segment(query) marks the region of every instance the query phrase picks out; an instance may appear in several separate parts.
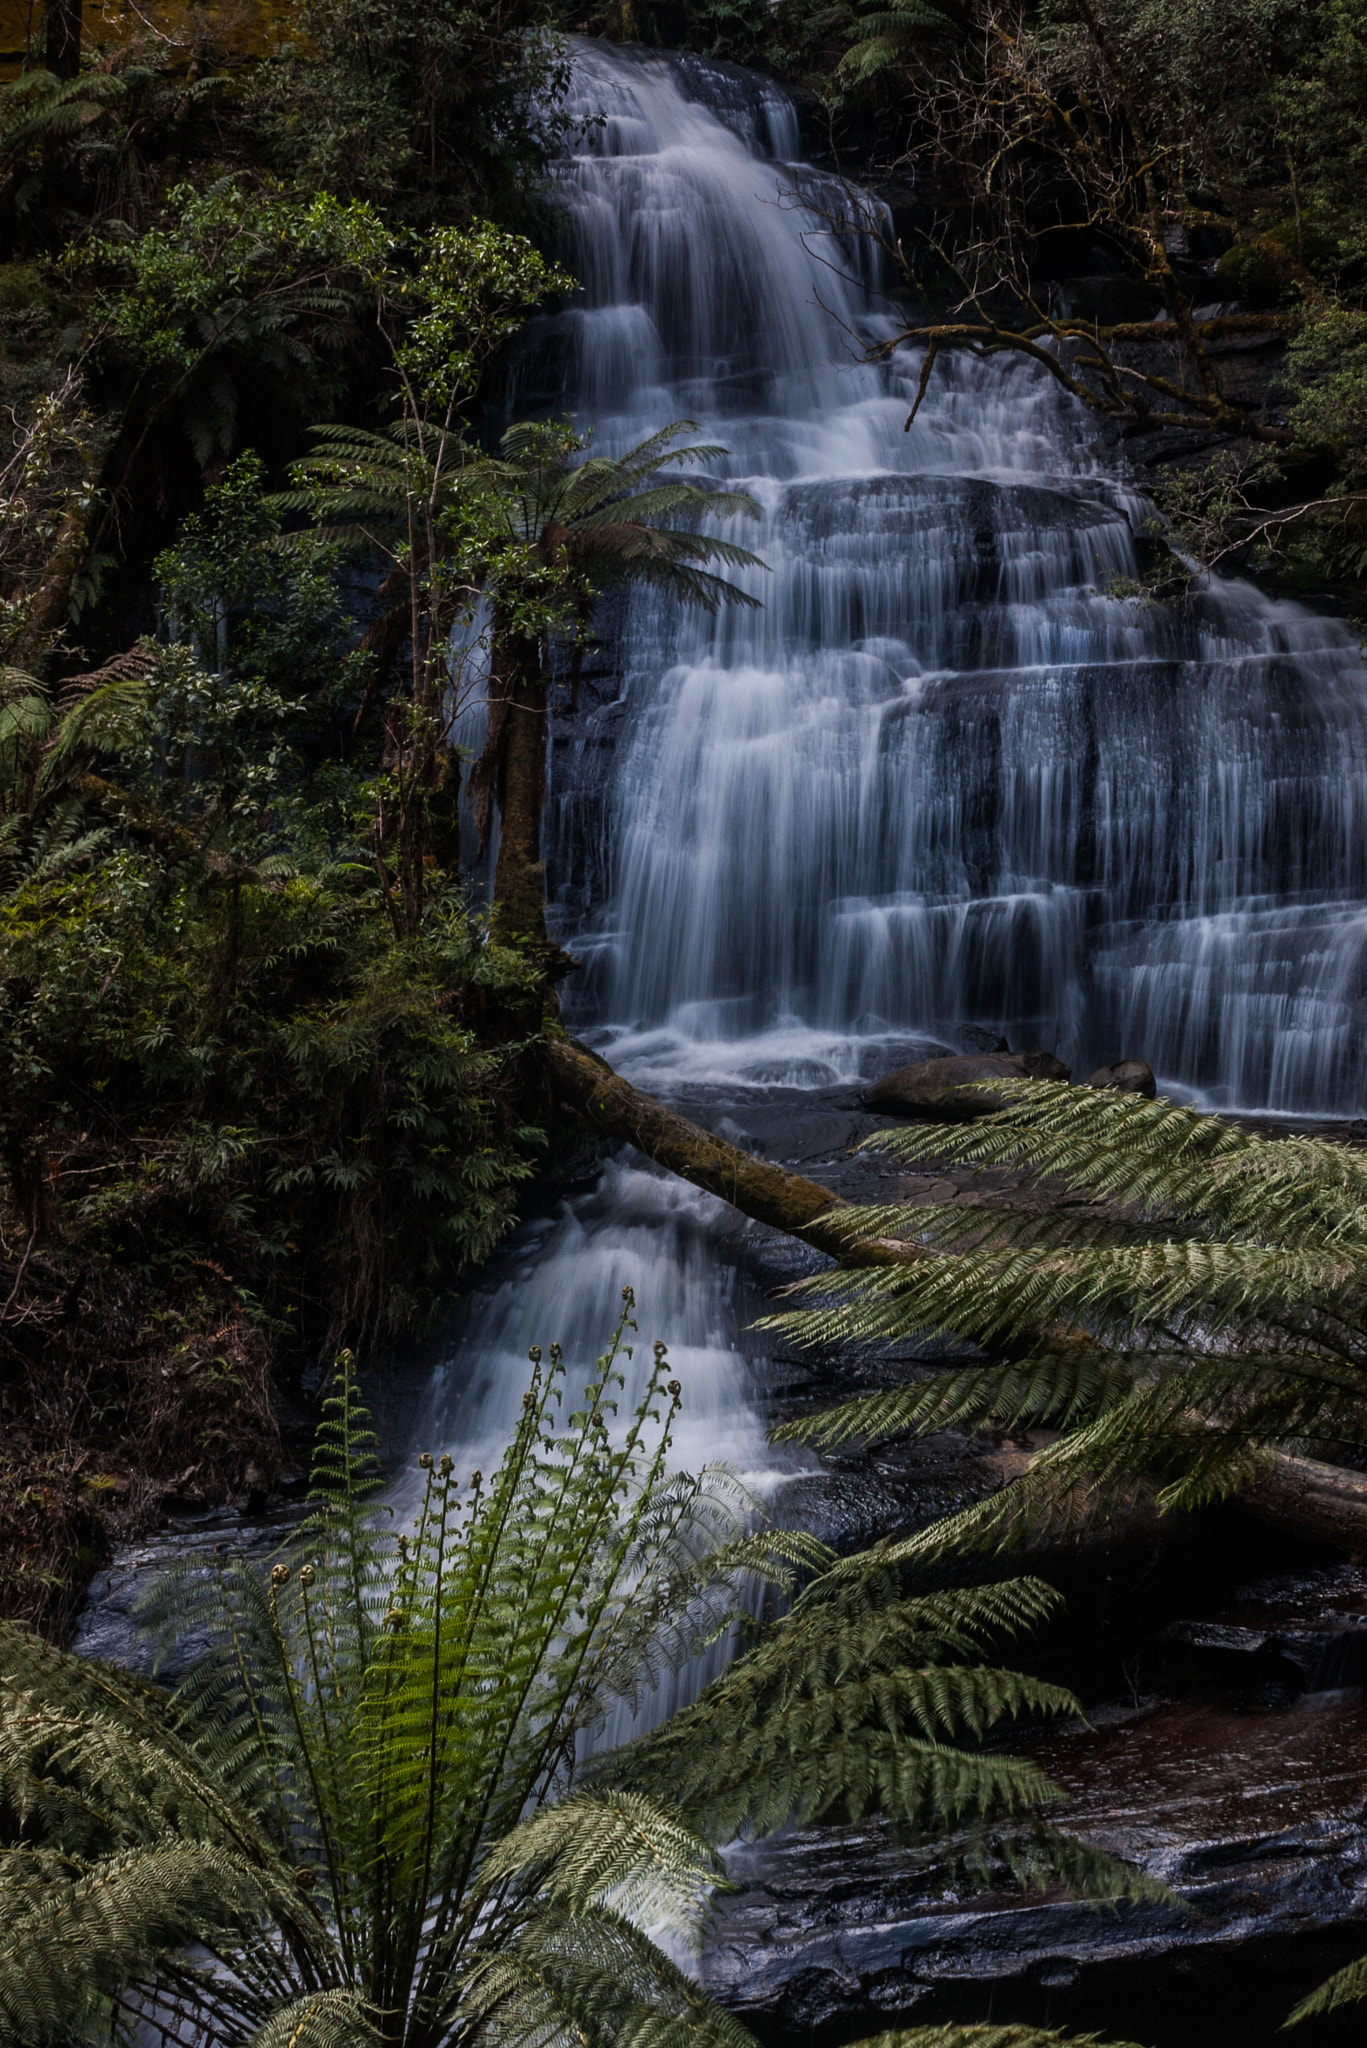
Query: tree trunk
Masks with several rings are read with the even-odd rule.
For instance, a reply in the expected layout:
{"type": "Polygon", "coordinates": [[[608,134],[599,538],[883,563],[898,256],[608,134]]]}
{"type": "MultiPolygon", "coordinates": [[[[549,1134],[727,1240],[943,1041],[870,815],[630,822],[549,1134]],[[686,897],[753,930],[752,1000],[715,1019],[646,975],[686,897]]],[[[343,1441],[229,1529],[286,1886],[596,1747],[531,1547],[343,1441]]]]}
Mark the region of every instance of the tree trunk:
{"type": "Polygon", "coordinates": [[[911,1247],[866,1240],[852,1244],[838,1221],[843,1199],[816,1183],[733,1146],[635,1088],[591,1052],[569,1039],[553,1038],[547,1048],[552,1071],[563,1097],[588,1114],[601,1131],[619,1142],[630,1143],[673,1172],[730,1203],[755,1220],[784,1231],[840,1259],[865,1264],[915,1256],[911,1247]]]}
{"type": "Polygon", "coordinates": [[[73,79],[79,74],[82,30],[82,0],[48,0],[46,17],[44,61],[47,69],[61,80],[73,79]]]}
{"type": "Polygon", "coordinates": [[[38,672],[47,653],[69,619],[72,586],[86,549],[86,512],[76,508],[65,513],[10,658],[14,666],[29,672],[38,672]]]}
{"type": "Polygon", "coordinates": [[[494,885],[495,923],[501,935],[547,944],[544,909],[544,865],[541,859],[541,816],[546,794],[546,756],[548,736],[547,686],[538,642],[521,636],[494,653],[503,670],[506,705],[496,777],[496,792],[500,813],[500,838],[494,885]]]}
{"type": "Polygon", "coordinates": [[[1241,1503],[1257,1518],[1297,1535],[1343,1549],[1358,1557],[1367,1557],[1367,1474],[1286,1453],[1275,1453],[1270,1472],[1240,1497],[1241,1503]]]}

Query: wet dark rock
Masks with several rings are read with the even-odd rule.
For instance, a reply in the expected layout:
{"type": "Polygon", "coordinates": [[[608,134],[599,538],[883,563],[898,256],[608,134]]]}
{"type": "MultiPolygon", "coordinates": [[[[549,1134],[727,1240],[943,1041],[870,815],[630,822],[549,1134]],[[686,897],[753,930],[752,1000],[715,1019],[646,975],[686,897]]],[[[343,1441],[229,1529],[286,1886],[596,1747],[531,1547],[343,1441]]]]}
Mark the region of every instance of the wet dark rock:
{"type": "Polygon", "coordinates": [[[1367,1702],[1357,1695],[1329,1694],[1277,1712],[1239,1714],[1208,1702],[1156,1703],[1094,1715],[1094,1726],[1015,1742],[1073,1796],[1064,1825],[1089,1842],[1131,1860],[1172,1888],[1189,1910],[1144,1902],[1105,1912],[1053,1895],[971,1894],[944,1864],[913,1858],[882,1825],[815,1829],[730,1854],[727,1867],[738,1892],[722,1902],[702,1972],[708,1989],[748,2017],[793,2030],[859,2019],[867,2030],[931,2003],[937,1991],[969,1982],[1066,1988],[1084,1971],[1187,1953],[1204,1961],[1248,1941],[1357,1921],[1367,1907],[1367,1829],[1360,1791],[1367,1768],[1367,1702]]]}
{"type": "Polygon", "coordinates": [[[958,1034],[963,1051],[991,1054],[1004,1054],[1010,1051],[1009,1041],[991,1028],[967,1027],[959,1030],[958,1034]]]}
{"type": "MultiPolygon", "coordinates": [[[[304,1507],[278,1504],[265,1520],[235,1508],[169,1517],[161,1529],[141,1541],[120,1547],[108,1567],[94,1576],[70,1644],[72,1651],[148,1678],[153,1675],[154,1645],[138,1615],[139,1606],[158,1581],[198,1554],[206,1559],[216,1550],[258,1564],[263,1571],[301,1518],[304,1507]]],[[[177,1683],[208,1650],[208,1637],[186,1630],[156,1675],[169,1684],[177,1683]]]]}
{"type": "Polygon", "coordinates": [[[1157,1091],[1156,1077],[1147,1062],[1139,1059],[1125,1059],[1101,1068],[1090,1075],[1085,1085],[1089,1088],[1135,1094],[1153,1100],[1157,1091]]]}
{"type": "Polygon", "coordinates": [[[1071,1069],[1050,1052],[1037,1045],[1025,1048],[1014,1056],[1021,1060],[1029,1077],[1035,1080],[1068,1083],[1071,1079],[1071,1069]]]}
{"type": "Polygon", "coordinates": [[[1367,1571],[1358,1565],[1346,1563],[1282,1574],[1238,1589],[1232,1603],[1209,1614],[1172,1619],[1142,1659],[1143,1682],[1169,1693],[1174,1689],[1283,1703],[1300,1694],[1319,1694],[1367,1684],[1367,1571]]]}
{"type": "Polygon", "coordinates": [[[1071,1070],[1038,1046],[1019,1053],[971,1054],[918,1062],[884,1077],[869,1090],[866,1101],[869,1108],[882,1113],[935,1120],[968,1121],[1002,1107],[1005,1097],[976,1085],[994,1080],[1027,1079],[1069,1081],[1071,1070]]]}

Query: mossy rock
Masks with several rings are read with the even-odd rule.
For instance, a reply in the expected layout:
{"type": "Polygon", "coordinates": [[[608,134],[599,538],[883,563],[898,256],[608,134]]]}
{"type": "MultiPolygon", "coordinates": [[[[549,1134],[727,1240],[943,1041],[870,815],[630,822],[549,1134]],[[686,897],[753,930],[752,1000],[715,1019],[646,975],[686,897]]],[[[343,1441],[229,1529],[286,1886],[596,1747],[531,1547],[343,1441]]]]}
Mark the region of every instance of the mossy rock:
{"type": "MultiPolygon", "coordinates": [[[[1297,287],[1281,273],[1274,259],[1262,248],[1237,240],[1220,258],[1215,271],[1222,284],[1242,302],[1254,308],[1273,307],[1295,296],[1297,287]]],[[[1299,222],[1293,218],[1276,222],[1262,231],[1268,239],[1317,273],[1335,264],[1342,254],[1342,239],[1337,223],[1327,217],[1303,215],[1299,222]]]]}
{"type": "Polygon", "coordinates": [[[46,312],[53,310],[53,297],[38,267],[27,263],[0,263],[0,314],[14,314],[36,309],[46,312]]]}

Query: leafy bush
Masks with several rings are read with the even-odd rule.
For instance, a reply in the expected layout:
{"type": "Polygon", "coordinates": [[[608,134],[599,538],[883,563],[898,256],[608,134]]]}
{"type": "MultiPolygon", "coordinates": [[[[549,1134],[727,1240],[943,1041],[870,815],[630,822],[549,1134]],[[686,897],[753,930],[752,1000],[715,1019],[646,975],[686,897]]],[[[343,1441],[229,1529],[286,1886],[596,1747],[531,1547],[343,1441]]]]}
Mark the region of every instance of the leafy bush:
{"type": "Polygon", "coordinates": [[[342,1339],[391,1342],[422,1326],[463,1268],[485,1257],[509,1222],[540,1138],[524,1113],[520,1055],[541,1029],[542,983],[518,951],[490,942],[456,875],[429,863],[421,917],[395,930],[374,717],[354,730],[372,672],[338,596],[335,555],[325,547],[280,551],[255,460],[243,459],[159,563],[164,605],[184,639],[153,647],[55,695],[13,671],[0,715],[0,1051],[12,1083],[0,1101],[0,1281],[0,1372],[40,1458],[61,1444],[73,1457],[96,1430],[103,1455],[173,1480],[192,1470],[209,1498],[278,1460],[268,1386],[271,1355],[298,1368],[342,1339]],[[59,1421],[46,1394],[54,1384],[68,1389],[59,1421]]]}

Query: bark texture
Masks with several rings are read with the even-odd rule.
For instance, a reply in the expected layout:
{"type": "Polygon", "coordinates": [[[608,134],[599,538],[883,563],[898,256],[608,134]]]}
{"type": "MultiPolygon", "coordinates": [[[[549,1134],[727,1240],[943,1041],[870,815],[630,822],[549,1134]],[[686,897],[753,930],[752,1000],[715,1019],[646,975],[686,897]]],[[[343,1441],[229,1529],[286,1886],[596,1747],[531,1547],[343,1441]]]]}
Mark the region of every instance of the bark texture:
{"type": "Polygon", "coordinates": [[[634,1145],[652,1159],[697,1186],[729,1202],[751,1218],[799,1237],[816,1248],[843,1259],[853,1253],[837,1217],[843,1201],[821,1185],[733,1146],[638,1090],[585,1048],[568,1039],[552,1039],[549,1045],[550,1064],[561,1094],[588,1116],[608,1136],[634,1145]]]}
{"type": "Polygon", "coordinates": [[[1355,1557],[1367,1558],[1367,1474],[1286,1453],[1276,1453],[1269,1474],[1240,1497],[1243,1505],[1259,1519],[1302,1537],[1346,1550],[1355,1557]]]}

